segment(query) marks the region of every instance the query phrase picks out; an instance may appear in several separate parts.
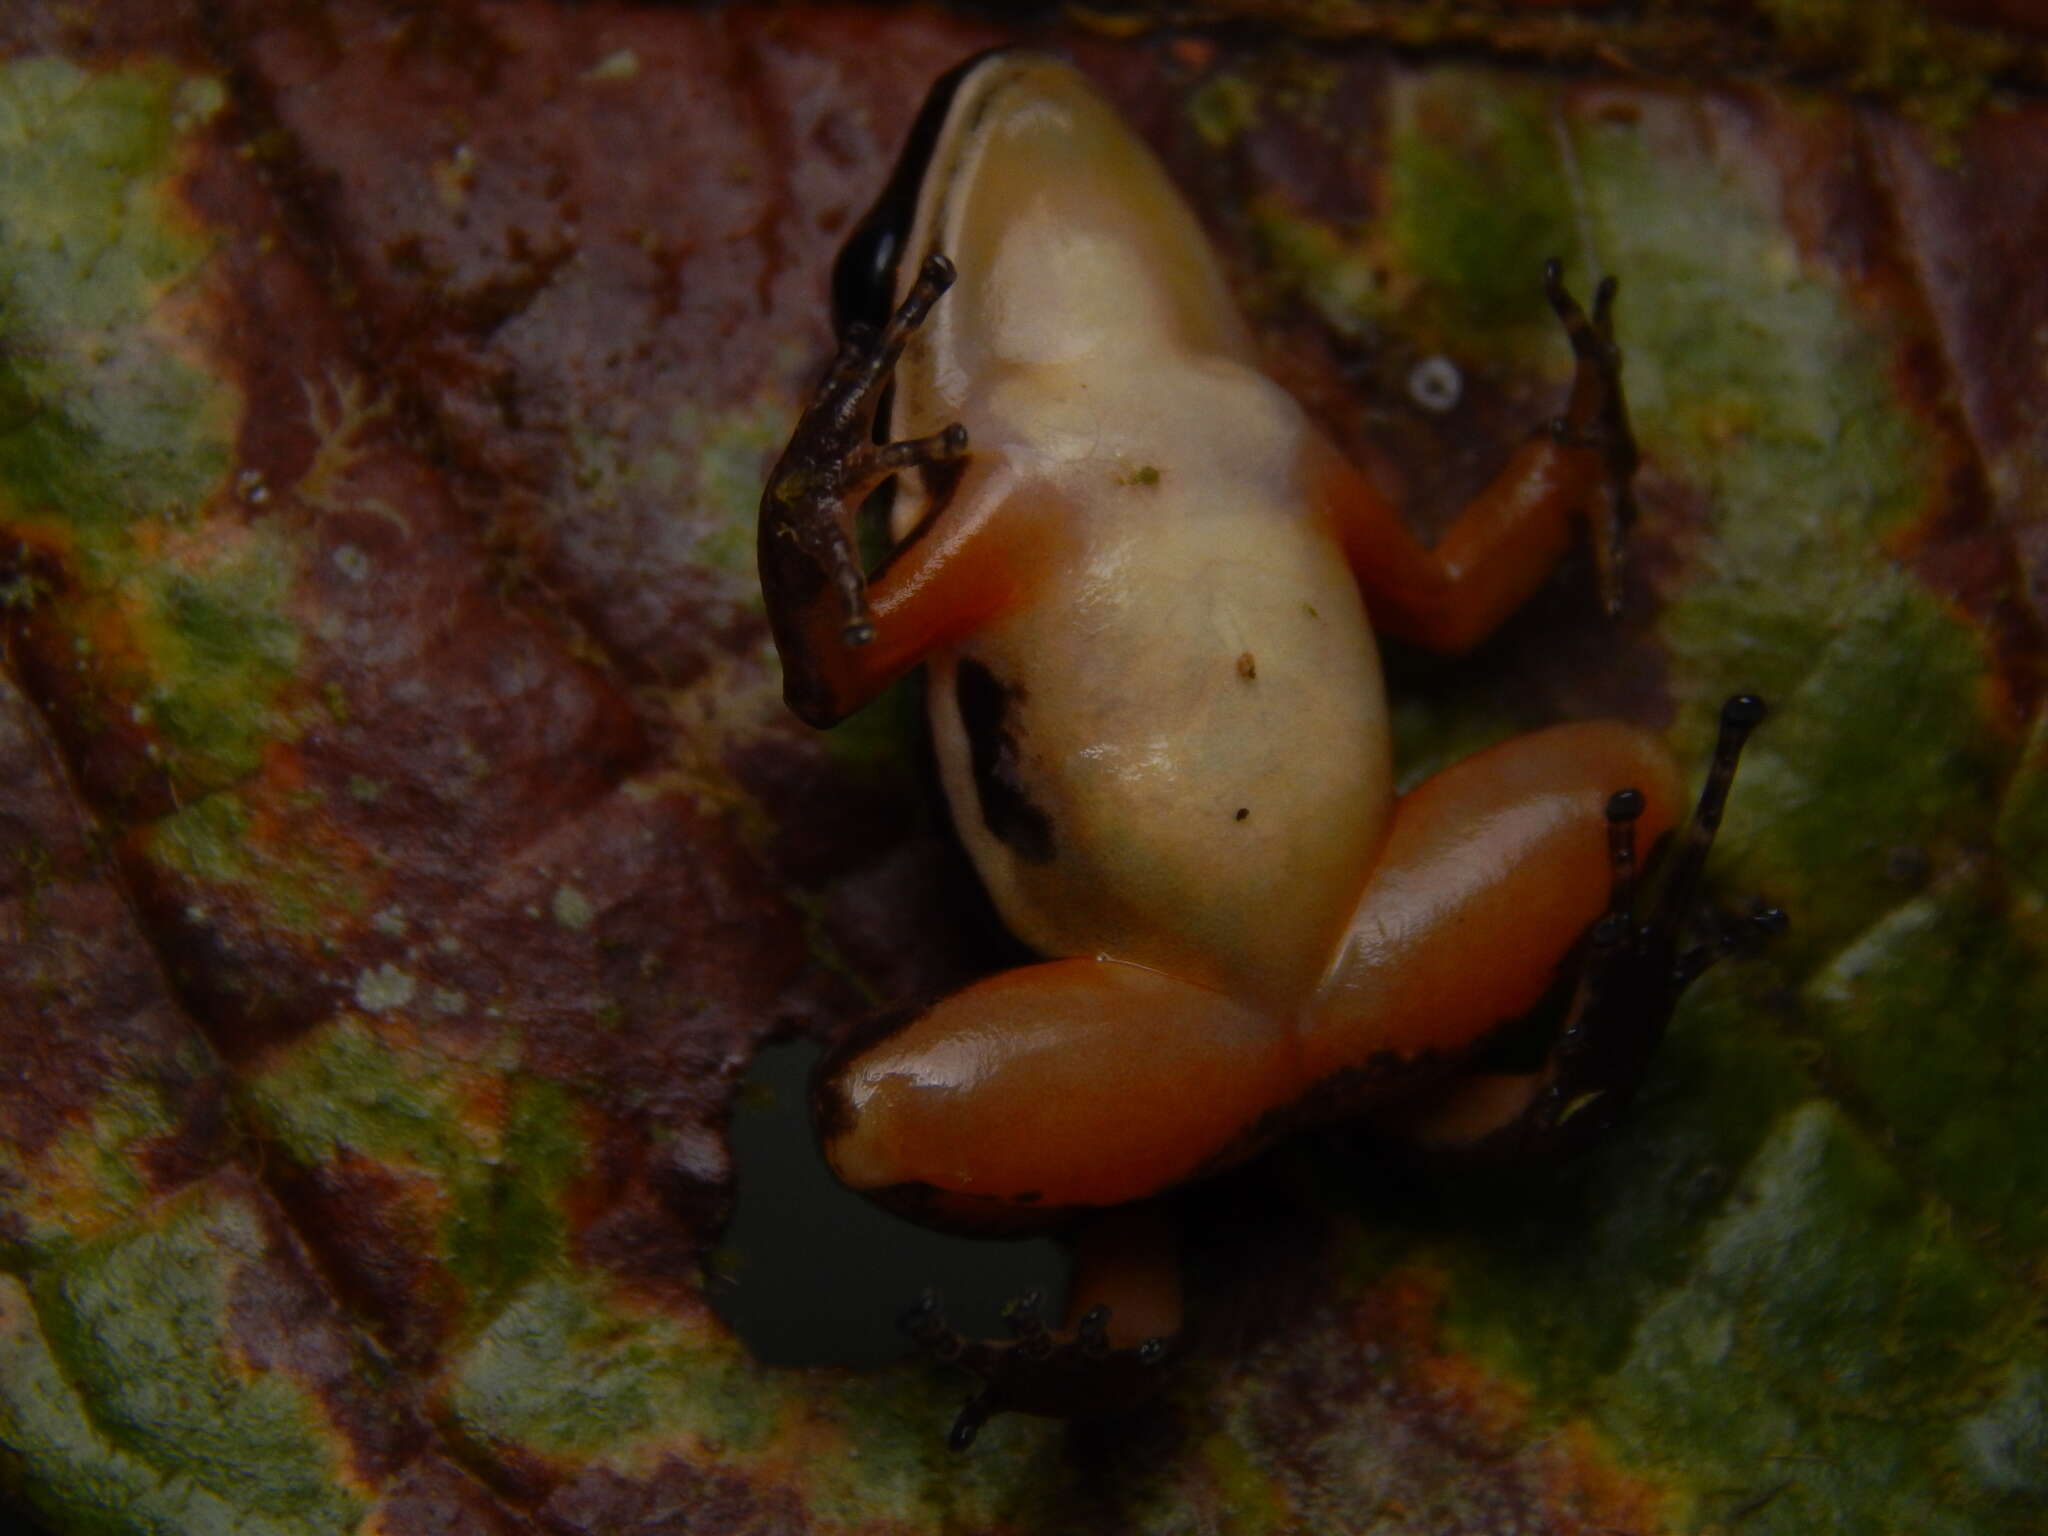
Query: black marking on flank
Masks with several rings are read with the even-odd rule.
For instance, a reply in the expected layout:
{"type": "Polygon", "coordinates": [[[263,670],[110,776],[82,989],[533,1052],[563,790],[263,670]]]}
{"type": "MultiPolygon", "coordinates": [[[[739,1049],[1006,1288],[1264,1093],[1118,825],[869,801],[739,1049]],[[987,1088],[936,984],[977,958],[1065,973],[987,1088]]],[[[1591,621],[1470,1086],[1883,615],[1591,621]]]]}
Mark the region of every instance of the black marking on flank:
{"type": "Polygon", "coordinates": [[[1044,864],[1054,858],[1055,846],[1052,823],[1044,811],[1030,800],[1023,784],[1016,739],[1008,723],[1010,708],[1022,693],[999,680],[983,663],[964,657],[956,668],[956,702],[968,740],[971,768],[985,824],[992,835],[1027,862],[1044,864]]]}
{"type": "Polygon", "coordinates": [[[1239,807],[1235,814],[1235,820],[1241,822],[1247,819],[1250,813],[1248,807],[1239,807]]]}

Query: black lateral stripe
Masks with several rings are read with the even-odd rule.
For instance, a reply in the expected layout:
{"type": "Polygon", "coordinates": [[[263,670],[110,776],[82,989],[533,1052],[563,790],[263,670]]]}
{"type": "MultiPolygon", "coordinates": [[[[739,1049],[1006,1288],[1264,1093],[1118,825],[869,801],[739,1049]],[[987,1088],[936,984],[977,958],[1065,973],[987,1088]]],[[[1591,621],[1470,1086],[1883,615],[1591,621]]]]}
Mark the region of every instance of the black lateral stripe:
{"type": "Polygon", "coordinates": [[[848,327],[859,322],[881,328],[893,310],[901,260],[931,158],[961,83],[987,60],[1007,50],[993,47],[970,56],[940,76],[929,91],[881,194],[849,235],[833,264],[831,289],[834,335],[843,340],[848,327]]]}

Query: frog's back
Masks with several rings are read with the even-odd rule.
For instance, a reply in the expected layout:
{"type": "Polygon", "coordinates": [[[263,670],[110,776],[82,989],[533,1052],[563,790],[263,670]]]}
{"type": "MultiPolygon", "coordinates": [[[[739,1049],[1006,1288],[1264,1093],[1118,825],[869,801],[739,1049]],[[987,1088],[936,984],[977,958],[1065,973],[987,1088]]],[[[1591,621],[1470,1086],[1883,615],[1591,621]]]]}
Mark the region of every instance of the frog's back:
{"type": "Polygon", "coordinates": [[[1284,1005],[1312,984],[1382,834],[1391,799],[1385,708],[1375,647],[1355,582],[1326,526],[1309,509],[1301,470],[1307,426],[1294,403],[1261,376],[1226,360],[1177,357],[1084,390],[1074,380],[1016,375],[982,412],[990,454],[1004,456],[1016,497],[1046,497],[1069,527],[1066,552],[1026,604],[932,666],[932,710],[940,763],[961,835],[1012,930],[1048,954],[1110,953],[1284,1005]]]}
{"type": "MultiPolygon", "coordinates": [[[[1054,59],[1016,54],[968,71],[932,134],[904,250],[942,249],[961,274],[897,368],[891,436],[929,434],[958,419],[968,428],[978,490],[1059,525],[1058,553],[1025,602],[931,663],[934,733],[956,821],[1008,924],[1049,954],[1109,953],[1282,1004],[1306,992],[1356,895],[1392,801],[1384,704],[1370,627],[1333,533],[1309,511],[1305,467],[1312,431],[1296,404],[1259,372],[1250,340],[1197,223],[1155,160],[1076,73],[1054,59]]],[[[925,510],[913,494],[899,501],[896,532],[906,538],[925,510]]]]}

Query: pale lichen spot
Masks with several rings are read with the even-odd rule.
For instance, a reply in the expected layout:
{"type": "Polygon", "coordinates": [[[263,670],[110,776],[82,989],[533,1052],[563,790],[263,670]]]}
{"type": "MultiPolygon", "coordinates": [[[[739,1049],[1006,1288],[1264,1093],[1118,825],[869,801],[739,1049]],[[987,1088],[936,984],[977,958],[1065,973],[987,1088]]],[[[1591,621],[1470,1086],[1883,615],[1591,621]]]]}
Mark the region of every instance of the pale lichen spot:
{"type": "Polygon", "coordinates": [[[636,52],[628,47],[611,52],[582,74],[581,79],[591,82],[632,80],[640,72],[640,62],[636,52]]]}
{"type": "Polygon", "coordinates": [[[358,1007],[369,1013],[386,1013],[404,1007],[411,1002],[417,986],[416,978],[410,973],[389,963],[360,973],[356,980],[354,995],[358,1007]]]}
{"type": "Polygon", "coordinates": [[[226,105],[226,89],[220,80],[210,75],[196,75],[180,80],[171,104],[171,126],[179,135],[196,131],[212,121],[226,105]]]}
{"type": "Polygon", "coordinates": [[[354,544],[341,544],[333,550],[330,559],[335,568],[347,579],[359,583],[367,580],[372,573],[372,564],[368,555],[354,544]]]}
{"type": "Polygon", "coordinates": [[[431,994],[431,1004],[438,1013],[448,1016],[460,1015],[466,1011],[469,1005],[466,995],[456,988],[436,987],[431,994]]]}
{"type": "Polygon", "coordinates": [[[579,932],[589,927],[595,916],[595,910],[589,898],[573,886],[565,884],[557,888],[552,899],[552,913],[559,925],[579,932]]]}
{"type": "Polygon", "coordinates": [[[403,936],[408,926],[408,920],[402,908],[394,905],[383,909],[374,914],[371,920],[371,926],[378,933],[393,937],[403,936]]]}
{"type": "Polygon", "coordinates": [[[432,177],[440,203],[449,213],[458,213],[463,209],[477,173],[476,155],[470,145],[461,144],[448,156],[436,162],[432,169],[432,177]]]}

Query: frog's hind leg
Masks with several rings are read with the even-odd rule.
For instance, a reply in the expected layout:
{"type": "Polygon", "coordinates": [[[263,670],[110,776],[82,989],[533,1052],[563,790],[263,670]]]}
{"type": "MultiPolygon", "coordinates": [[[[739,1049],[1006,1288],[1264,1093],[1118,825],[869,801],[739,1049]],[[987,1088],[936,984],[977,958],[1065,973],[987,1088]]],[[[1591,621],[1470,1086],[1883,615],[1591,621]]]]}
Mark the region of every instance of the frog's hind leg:
{"type": "Polygon", "coordinates": [[[971,1371],[982,1383],[961,1409],[947,1437],[953,1450],[967,1450],[988,1418],[1005,1410],[1057,1417],[1107,1416],[1125,1411],[1155,1392],[1181,1326],[1182,1307],[1177,1239],[1170,1220],[1153,1202],[1092,1217],[1072,1238],[1074,1270],[1063,1324],[1055,1331],[1038,1316],[1042,1298],[1032,1291],[1004,1312],[1011,1338],[990,1340],[960,1333],[947,1322],[937,1293],[928,1292],[903,1320],[904,1330],[927,1357],[971,1371]]]}
{"type": "Polygon", "coordinates": [[[1029,965],[987,977],[918,1013],[852,1039],[821,1064],[812,1098],[820,1145],[839,1180],[909,1218],[950,1230],[1004,1235],[1051,1230],[1102,1208],[1132,1204],[1220,1165],[1249,1129],[1297,1098],[1303,1087],[1298,1036],[1290,1020],[1273,1018],[1221,993],[1150,968],[1109,959],[1070,958],[1029,965]]]}
{"type": "Polygon", "coordinates": [[[1070,958],[1030,965],[983,979],[908,1019],[884,1020],[822,1062],[812,1096],[820,1143],[839,1179],[905,1217],[948,1230],[1001,1236],[1051,1232],[1075,1241],[1077,1267],[1066,1320],[1057,1331],[1020,1311],[1011,1340],[974,1339],[951,1328],[933,1299],[907,1321],[925,1352],[980,1374],[985,1384],[955,1425],[954,1444],[964,1445],[989,1413],[1010,1410],[1066,1416],[1115,1413],[1149,1390],[1180,1321],[1177,1261],[1165,1218],[1148,1199],[1256,1147],[1260,1126],[1302,1091],[1297,1038],[1290,1021],[1274,1019],[1217,992],[1146,967],[1105,959],[1070,958]]]}
{"type": "Polygon", "coordinates": [[[1643,1081],[1683,989],[1719,958],[1784,928],[1784,913],[1760,904],[1738,921],[1699,906],[1699,885],[1745,741],[1766,712],[1760,699],[1740,695],[1724,704],[1714,756],[1693,815],[1655,871],[1660,886],[1646,910],[1639,913],[1635,839],[1644,807],[1643,795],[1631,790],[1612,794],[1605,809],[1610,877],[1607,909],[1584,937],[1584,956],[1565,1016],[1546,1061],[1535,1072],[1483,1074],[1462,1079],[1433,1103],[1380,1123],[1424,1150],[1473,1157],[1544,1155],[1584,1145],[1609,1130],[1643,1081]]]}

